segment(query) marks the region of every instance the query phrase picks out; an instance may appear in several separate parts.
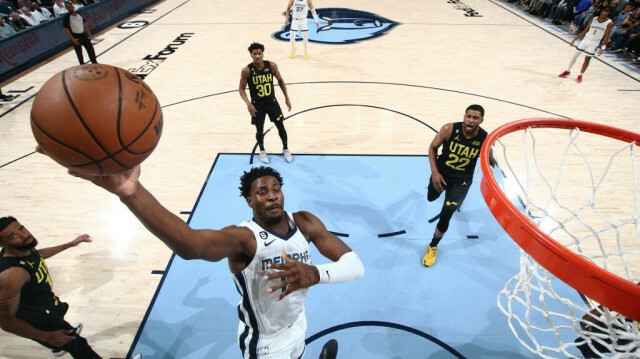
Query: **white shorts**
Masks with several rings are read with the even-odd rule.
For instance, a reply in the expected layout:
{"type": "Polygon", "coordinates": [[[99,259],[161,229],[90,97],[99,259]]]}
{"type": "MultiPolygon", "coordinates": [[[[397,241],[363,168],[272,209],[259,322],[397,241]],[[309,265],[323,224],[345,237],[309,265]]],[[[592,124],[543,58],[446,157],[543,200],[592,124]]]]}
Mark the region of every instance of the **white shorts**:
{"type": "Polygon", "coordinates": [[[299,30],[304,31],[308,31],[308,23],[307,18],[302,19],[300,20],[293,18],[291,24],[290,30],[293,31],[297,31],[299,30]]]}
{"type": "MultiPolygon", "coordinates": [[[[305,349],[305,335],[307,327],[305,311],[302,311],[294,323],[289,327],[272,334],[260,334],[257,346],[257,359],[298,359],[304,357],[305,349]]],[[[247,339],[246,351],[242,354],[244,359],[250,358],[249,345],[249,339],[247,339]]],[[[238,329],[238,341],[245,328],[244,323],[240,322],[238,329]]]]}
{"type": "Polygon", "coordinates": [[[597,50],[600,45],[600,40],[596,41],[586,39],[582,39],[579,44],[578,43],[577,49],[586,53],[591,56],[594,56],[597,50]]]}

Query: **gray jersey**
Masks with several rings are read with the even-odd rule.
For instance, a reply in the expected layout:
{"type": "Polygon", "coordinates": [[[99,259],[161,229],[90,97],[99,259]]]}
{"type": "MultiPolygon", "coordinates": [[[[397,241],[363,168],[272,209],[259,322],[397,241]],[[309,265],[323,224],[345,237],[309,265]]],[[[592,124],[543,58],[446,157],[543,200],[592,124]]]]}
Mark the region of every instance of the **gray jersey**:
{"type": "Polygon", "coordinates": [[[290,215],[285,213],[291,229],[288,234],[283,236],[266,230],[252,220],[242,222],[239,226],[246,227],[253,231],[256,242],[256,252],[254,258],[245,269],[233,276],[238,290],[243,297],[238,307],[240,319],[245,325],[244,333],[240,334],[240,343],[247,343],[258,340],[260,334],[272,334],[292,325],[303,311],[308,289],[299,289],[289,294],[279,301],[274,301],[278,293],[266,293],[266,289],[277,282],[273,281],[263,281],[262,276],[277,271],[273,269],[267,269],[267,263],[283,263],[282,250],[284,250],[290,258],[310,265],[309,243],[298,229],[290,215]]]}

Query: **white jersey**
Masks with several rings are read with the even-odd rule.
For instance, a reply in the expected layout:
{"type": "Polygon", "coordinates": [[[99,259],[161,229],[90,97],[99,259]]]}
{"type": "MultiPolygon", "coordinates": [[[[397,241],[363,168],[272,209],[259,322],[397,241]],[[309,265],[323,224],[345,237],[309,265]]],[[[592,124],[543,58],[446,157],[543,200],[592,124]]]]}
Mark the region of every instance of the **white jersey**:
{"type": "Polygon", "coordinates": [[[292,18],[296,20],[302,20],[307,18],[308,11],[309,9],[307,0],[294,0],[294,2],[292,10],[292,18]]]}
{"type": "Polygon", "coordinates": [[[286,252],[289,257],[302,263],[311,264],[311,260],[309,252],[309,243],[298,229],[290,215],[285,213],[291,229],[288,234],[283,236],[269,231],[265,229],[252,220],[242,222],[239,226],[246,227],[253,231],[256,242],[256,252],[254,258],[245,269],[233,276],[238,290],[243,297],[238,306],[240,320],[245,326],[244,333],[240,334],[240,343],[257,342],[260,334],[272,334],[291,326],[303,312],[308,289],[299,289],[289,294],[279,301],[275,301],[276,293],[266,293],[267,288],[274,285],[274,281],[263,281],[263,275],[278,271],[274,269],[267,269],[267,263],[283,263],[282,250],[286,252]]]}
{"type": "Polygon", "coordinates": [[[584,37],[584,39],[591,41],[601,41],[605,33],[608,26],[612,21],[611,19],[608,19],[603,22],[599,22],[598,18],[594,17],[588,30],[584,37]]]}

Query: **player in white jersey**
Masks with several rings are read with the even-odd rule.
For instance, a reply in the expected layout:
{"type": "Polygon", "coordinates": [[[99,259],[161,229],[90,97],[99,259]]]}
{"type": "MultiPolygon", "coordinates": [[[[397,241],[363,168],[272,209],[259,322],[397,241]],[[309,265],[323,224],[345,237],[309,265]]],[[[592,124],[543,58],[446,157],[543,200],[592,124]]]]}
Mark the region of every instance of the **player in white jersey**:
{"type": "Polygon", "coordinates": [[[270,167],[256,167],[242,174],[240,192],[253,212],[253,219],[238,226],[233,225],[218,230],[194,229],[159,203],[151,193],[139,182],[140,165],[130,170],[109,176],[91,176],[71,171],[72,175],[85,179],[115,194],[148,229],[178,255],[185,259],[200,259],[217,262],[227,257],[230,270],[243,297],[237,310],[241,318],[238,336],[239,343],[243,358],[271,359],[300,358],[304,356],[306,322],[304,306],[308,287],[320,283],[338,283],[360,278],[364,273],[364,266],[357,256],[343,241],[327,230],[323,223],[314,215],[303,210],[289,215],[284,210],[284,196],[281,190],[283,180],[279,173],[270,167]],[[313,266],[309,254],[309,242],[314,244],[322,255],[330,259],[331,263],[313,266]]]}
{"type": "Polygon", "coordinates": [[[309,57],[307,50],[308,44],[308,31],[307,14],[310,9],[317,28],[319,28],[319,21],[312,0],[289,0],[285,14],[285,25],[289,25],[289,12],[293,9],[291,16],[292,17],[290,31],[291,52],[290,57],[294,59],[296,49],[295,45],[297,32],[300,31],[302,35],[305,53],[304,54],[304,58],[306,61],[309,57]]]}
{"type": "Polygon", "coordinates": [[[606,7],[601,10],[599,17],[590,19],[589,25],[570,42],[571,47],[577,39],[583,38],[578,45],[575,53],[571,60],[567,69],[557,76],[563,78],[570,74],[570,70],[575,63],[581,52],[585,52],[585,58],[579,75],[575,81],[579,83],[582,82],[583,75],[587,68],[592,56],[600,56],[605,49],[608,42],[610,33],[613,26],[613,21],[609,18],[610,12],[610,8],[606,7]]]}

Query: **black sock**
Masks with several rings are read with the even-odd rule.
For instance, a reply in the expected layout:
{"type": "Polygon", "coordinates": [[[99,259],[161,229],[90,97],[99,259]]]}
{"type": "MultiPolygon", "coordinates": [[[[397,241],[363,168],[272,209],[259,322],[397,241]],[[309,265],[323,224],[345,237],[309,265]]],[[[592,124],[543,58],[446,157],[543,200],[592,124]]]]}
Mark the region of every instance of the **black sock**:
{"type": "Polygon", "coordinates": [[[428,245],[432,247],[437,247],[437,246],[442,238],[443,237],[438,237],[434,232],[434,235],[430,244],[428,245]]]}

